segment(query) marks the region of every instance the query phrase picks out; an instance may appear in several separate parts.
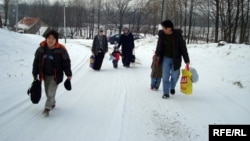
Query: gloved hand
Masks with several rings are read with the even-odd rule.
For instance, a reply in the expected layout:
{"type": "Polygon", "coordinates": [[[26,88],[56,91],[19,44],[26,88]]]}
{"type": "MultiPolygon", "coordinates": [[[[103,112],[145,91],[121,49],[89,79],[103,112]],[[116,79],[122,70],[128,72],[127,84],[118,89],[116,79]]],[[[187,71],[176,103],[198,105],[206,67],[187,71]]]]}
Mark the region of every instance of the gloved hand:
{"type": "Polygon", "coordinates": [[[156,58],[156,63],[155,64],[156,66],[160,66],[160,57],[158,55],[156,58]]]}

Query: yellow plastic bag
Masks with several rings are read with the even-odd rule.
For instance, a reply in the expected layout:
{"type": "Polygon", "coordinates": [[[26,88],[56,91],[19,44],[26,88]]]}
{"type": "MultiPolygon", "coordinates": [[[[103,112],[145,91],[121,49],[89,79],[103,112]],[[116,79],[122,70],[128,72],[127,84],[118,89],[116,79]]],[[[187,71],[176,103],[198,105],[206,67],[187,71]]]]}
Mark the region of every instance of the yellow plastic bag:
{"type": "Polygon", "coordinates": [[[180,84],[181,90],[181,92],[187,95],[191,95],[192,93],[192,81],[191,77],[192,79],[192,74],[189,70],[185,69],[182,69],[182,75],[180,83],[182,84],[180,84]]]}

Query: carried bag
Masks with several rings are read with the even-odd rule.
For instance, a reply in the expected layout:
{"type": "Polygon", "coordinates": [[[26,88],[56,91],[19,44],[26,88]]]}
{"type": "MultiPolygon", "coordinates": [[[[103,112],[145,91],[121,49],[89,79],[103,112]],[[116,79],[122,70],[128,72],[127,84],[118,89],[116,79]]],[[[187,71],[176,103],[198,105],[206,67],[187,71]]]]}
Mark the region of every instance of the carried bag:
{"type": "Polygon", "coordinates": [[[134,54],[132,54],[131,59],[131,63],[135,63],[135,60],[136,58],[134,54]]]}
{"type": "Polygon", "coordinates": [[[136,58],[135,53],[135,49],[133,49],[133,52],[131,58],[131,62],[130,60],[131,63],[135,63],[136,58]]]}
{"type": "Polygon", "coordinates": [[[192,83],[197,83],[199,79],[199,76],[197,70],[194,68],[190,67],[190,70],[192,74],[192,83]]]}
{"type": "Polygon", "coordinates": [[[181,92],[187,95],[191,95],[193,90],[192,83],[192,72],[190,70],[186,69],[182,69],[181,71],[182,71],[181,81],[180,82],[180,86],[181,92]]]}
{"type": "Polygon", "coordinates": [[[90,67],[93,68],[94,68],[95,58],[94,54],[93,56],[92,54],[90,57],[90,67]]]}
{"type": "Polygon", "coordinates": [[[70,91],[72,89],[71,80],[67,79],[66,79],[64,83],[64,86],[66,90],[70,91]]]}
{"type": "Polygon", "coordinates": [[[41,89],[42,91],[41,85],[41,81],[40,81],[36,79],[36,80],[33,81],[30,87],[27,92],[27,93],[30,97],[31,100],[33,104],[38,104],[41,98],[41,89]]]}

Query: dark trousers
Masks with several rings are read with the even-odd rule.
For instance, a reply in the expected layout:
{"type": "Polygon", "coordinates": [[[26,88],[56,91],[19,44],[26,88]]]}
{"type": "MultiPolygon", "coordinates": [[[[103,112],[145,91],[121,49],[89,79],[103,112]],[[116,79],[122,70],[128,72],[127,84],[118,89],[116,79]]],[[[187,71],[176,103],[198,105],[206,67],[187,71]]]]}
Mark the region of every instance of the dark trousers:
{"type": "Polygon", "coordinates": [[[113,66],[114,68],[118,68],[118,60],[113,60],[112,63],[113,61],[113,66]]]}
{"type": "Polygon", "coordinates": [[[129,52],[124,53],[122,57],[123,66],[127,67],[131,67],[130,66],[132,55],[132,51],[127,51],[129,52]]]}
{"type": "Polygon", "coordinates": [[[100,70],[102,65],[105,54],[106,53],[100,52],[102,53],[97,53],[99,54],[95,55],[95,60],[93,69],[96,70],[100,70]]]}

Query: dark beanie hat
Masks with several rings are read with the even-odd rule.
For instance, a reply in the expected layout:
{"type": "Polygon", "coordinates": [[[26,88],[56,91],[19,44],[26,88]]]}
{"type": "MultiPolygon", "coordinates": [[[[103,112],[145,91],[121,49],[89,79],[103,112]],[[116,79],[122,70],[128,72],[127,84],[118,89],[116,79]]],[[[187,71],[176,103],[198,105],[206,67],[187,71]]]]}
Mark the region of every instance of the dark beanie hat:
{"type": "Polygon", "coordinates": [[[57,31],[53,30],[52,30],[48,32],[45,37],[47,39],[50,35],[55,36],[53,37],[57,40],[55,41],[58,42],[59,34],[57,31]]]}
{"type": "Polygon", "coordinates": [[[170,20],[166,20],[162,22],[161,25],[166,28],[169,27],[170,28],[174,28],[173,24],[170,20]]]}

